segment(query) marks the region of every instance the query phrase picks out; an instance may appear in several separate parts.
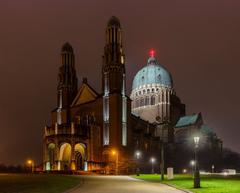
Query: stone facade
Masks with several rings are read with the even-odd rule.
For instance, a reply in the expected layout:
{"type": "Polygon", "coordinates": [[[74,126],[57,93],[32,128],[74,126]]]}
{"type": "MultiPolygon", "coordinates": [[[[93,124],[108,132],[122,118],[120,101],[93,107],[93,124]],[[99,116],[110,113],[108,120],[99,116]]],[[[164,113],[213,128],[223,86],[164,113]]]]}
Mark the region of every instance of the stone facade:
{"type": "Polygon", "coordinates": [[[43,163],[45,171],[88,171],[106,173],[125,173],[134,172],[136,164],[136,157],[135,152],[141,148],[142,153],[148,153],[156,149],[157,145],[154,135],[155,126],[137,117],[131,113],[131,100],[126,94],[125,81],[126,77],[125,66],[125,59],[122,41],[122,29],[119,21],[116,17],[112,17],[109,21],[106,30],[106,40],[104,50],[102,70],[102,93],[97,93],[88,83],[85,77],[79,89],[77,85],[77,78],[75,68],[74,51],[70,44],[65,43],[61,51],[61,65],[59,69],[59,77],[57,91],[57,107],[52,112],[51,125],[45,127],[43,141],[43,163]]]}

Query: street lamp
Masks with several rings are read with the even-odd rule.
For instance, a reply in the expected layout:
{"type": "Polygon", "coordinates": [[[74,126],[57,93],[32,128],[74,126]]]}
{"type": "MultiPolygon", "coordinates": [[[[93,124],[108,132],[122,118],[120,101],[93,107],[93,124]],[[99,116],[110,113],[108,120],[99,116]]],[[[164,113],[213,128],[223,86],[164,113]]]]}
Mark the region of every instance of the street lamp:
{"type": "Polygon", "coordinates": [[[165,166],[164,159],[164,129],[168,129],[166,130],[168,131],[170,123],[167,118],[168,117],[164,117],[164,120],[162,121],[160,116],[158,116],[156,117],[157,125],[162,125],[161,132],[161,136],[159,137],[160,141],[161,151],[161,162],[160,166],[161,174],[161,180],[164,180],[164,166],[165,168],[164,164],[165,166]]]}
{"type": "Polygon", "coordinates": [[[194,139],[195,146],[194,150],[196,151],[194,151],[195,163],[194,178],[194,188],[200,188],[200,179],[199,168],[198,157],[197,153],[198,155],[198,150],[200,137],[199,136],[195,136],[194,139]]]}
{"type": "Polygon", "coordinates": [[[114,157],[116,154],[116,158],[115,167],[116,175],[118,175],[118,152],[114,150],[113,149],[112,154],[114,157]]]}
{"type": "Polygon", "coordinates": [[[140,151],[136,151],[137,165],[136,173],[138,177],[140,174],[139,161],[141,154],[141,152],[140,151]]]}
{"type": "Polygon", "coordinates": [[[141,152],[140,151],[136,151],[136,158],[139,159],[141,154],[141,152]]]}
{"type": "Polygon", "coordinates": [[[156,160],[153,156],[150,160],[151,164],[152,164],[152,168],[151,172],[153,175],[154,171],[154,164],[156,160]]]}
{"type": "Polygon", "coordinates": [[[27,166],[28,164],[31,169],[32,174],[34,171],[34,161],[30,159],[28,160],[27,161],[27,166]]]}
{"type": "Polygon", "coordinates": [[[214,173],[214,170],[215,166],[213,164],[212,166],[212,173],[214,173]]]}

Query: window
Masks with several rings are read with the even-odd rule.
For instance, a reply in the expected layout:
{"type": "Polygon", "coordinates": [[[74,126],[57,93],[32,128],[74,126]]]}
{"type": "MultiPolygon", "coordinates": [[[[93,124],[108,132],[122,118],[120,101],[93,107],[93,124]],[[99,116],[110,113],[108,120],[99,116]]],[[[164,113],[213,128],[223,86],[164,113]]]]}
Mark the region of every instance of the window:
{"type": "Polygon", "coordinates": [[[152,90],[152,93],[154,93],[154,87],[152,90]]]}
{"type": "Polygon", "coordinates": [[[145,150],[149,149],[148,148],[148,143],[146,141],[144,144],[145,150]]]}
{"type": "Polygon", "coordinates": [[[149,105],[149,97],[146,97],[145,101],[145,105],[149,105]]]}
{"type": "Polygon", "coordinates": [[[135,107],[138,108],[139,106],[139,99],[137,99],[136,102],[135,107]]]}
{"type": "Polygon", "coordinates": [[[155,96],[151,96],[151,105],[155,105],[155,96]]]}
{"type": "Polygon", "coordinates": [[[147,93],[150,93],[150,89],[147,89],[147,93]]]}
{"type": "Polygon", "coordinates": [[[146,92],[146,90],[143,90],[143,94],[147,93],[146,92]]]}
{"type": "Polygon", "coordinates": [[[141,98],[140,101],[140,106],[144,106],[144,98],[141,98]]]}

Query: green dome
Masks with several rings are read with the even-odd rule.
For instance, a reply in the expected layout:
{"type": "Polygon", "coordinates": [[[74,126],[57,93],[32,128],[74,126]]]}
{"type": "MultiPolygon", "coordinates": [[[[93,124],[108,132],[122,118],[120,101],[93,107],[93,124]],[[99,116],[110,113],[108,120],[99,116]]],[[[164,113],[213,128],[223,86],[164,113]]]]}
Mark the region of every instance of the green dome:
{"type": "Polygon", "coordinates": [[[147,65],[140,70],[138,72],[135,76],[133,81],[132,90],[133,90],[141,86],[149,84],[159,84],[168,87],[172,87],[172,79],[171,75],[165,68],[158,64],[157,59],[154,57],[150,57],[148,60],[147,65]]]}

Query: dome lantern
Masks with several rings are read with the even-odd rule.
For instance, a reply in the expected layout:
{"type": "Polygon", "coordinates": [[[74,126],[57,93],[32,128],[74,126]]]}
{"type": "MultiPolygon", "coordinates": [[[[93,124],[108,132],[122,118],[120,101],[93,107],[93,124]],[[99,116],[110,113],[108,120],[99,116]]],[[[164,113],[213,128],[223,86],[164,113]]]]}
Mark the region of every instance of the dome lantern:
{"type": "Polygon", "coordinates": [[[150,85],[154,84],[155,85],[159,84],[161,86],[172,88],[173,84],[172,83],[172,79],[171,75],[164,67],[159,64],[156,57],[155,56],[155,52],[154,50],[150,50],[149,55],[151,56],[148,58],[147,65],[137,72],[137,73],[134,78],[132,86],[132,90],[142,87],[146,85],[150,85]]]}

